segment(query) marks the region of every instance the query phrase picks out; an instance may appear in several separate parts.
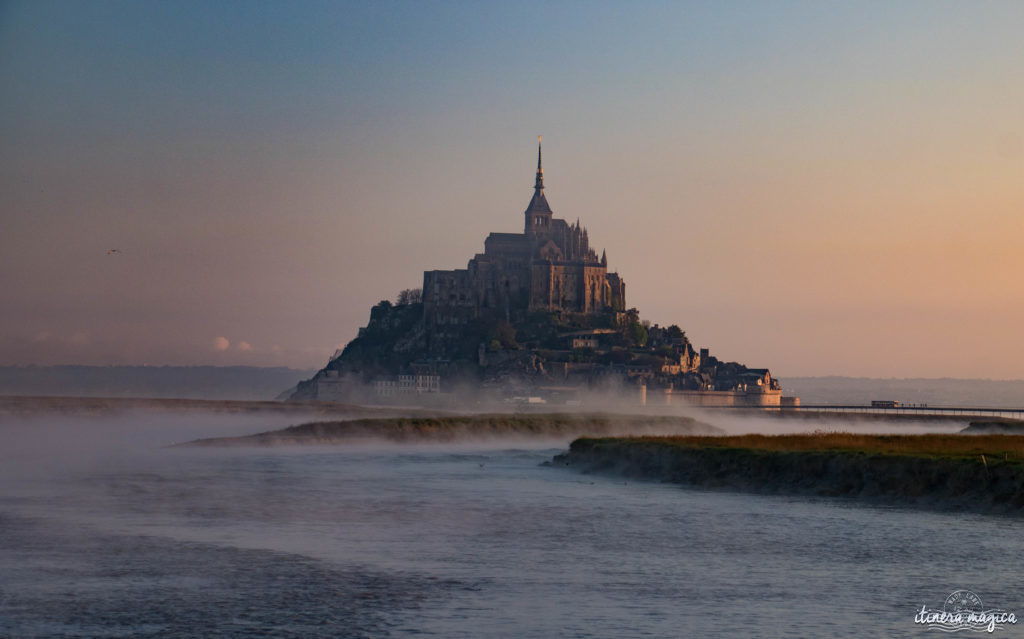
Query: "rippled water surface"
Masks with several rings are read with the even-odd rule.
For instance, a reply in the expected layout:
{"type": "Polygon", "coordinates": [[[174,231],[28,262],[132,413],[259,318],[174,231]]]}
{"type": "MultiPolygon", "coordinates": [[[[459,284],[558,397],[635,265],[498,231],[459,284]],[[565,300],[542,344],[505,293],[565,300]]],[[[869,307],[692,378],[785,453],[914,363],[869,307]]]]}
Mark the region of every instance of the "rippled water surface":
{"type": "Polygon", "coordinates": [[[993,606],[1024,613],[1024,539],[1019,522],[1010,519],[858,506],[839,501],[718,493],[580,474],[540,465],[562,449],[552,444],[398,447],[347,449],[164,449],[159,445],[200,435],[253,432],[273,425],[256,420],[141,416],[108,420],[3,423],[0,482],[0,636],[27,637],[633,637],[841,637],[938,635],[912,623],[921,605],[937,608],[954,589],[969,588],[993,606]]]}

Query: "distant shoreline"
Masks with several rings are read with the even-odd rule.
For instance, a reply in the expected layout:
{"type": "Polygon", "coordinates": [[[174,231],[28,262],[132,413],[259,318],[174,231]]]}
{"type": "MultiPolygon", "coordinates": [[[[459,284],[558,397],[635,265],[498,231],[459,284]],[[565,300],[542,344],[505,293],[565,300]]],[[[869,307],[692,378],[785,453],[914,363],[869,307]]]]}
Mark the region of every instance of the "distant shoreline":
{"type": "Polygon", "coordinates": [[[258,414],[263,413],[280,414],[284,413],[350,417],[439,416],[462,414],[536,414],[543,413],[592,414],[597,413],[660,416],[678,416],[695,415],[712,422],[717,415],[776,420],[810,420],[856,422],[961,422],[965,424],[971,420],[1000,421],[996,418],[964,415],[945,415],[892,412],[879,413],[854,411],[846,412],[799,409],[775,410],[751,408],[719,408],[676,406],[664,411],[660,406],[622,406],[614,410],[588,406],[568,407],[548,404],[538,405],[506,405],[495,403],[468,406],[462,411],[405,405],[355,404],[324,401],[202,399],[153,397],[147,398],[32,395],[0,395],[0,414],[18,414],[25,415],[49,413],[99,415],[144,410],[258,414]]]}
{"type": "Polygon", "coordinates": [[[578,439],[571,444],[569,452],[555,457],[551,464],[587,473],[608,474],[636,479],[706,488],[765,494],[845,498],[857,501],[944,510],[951,510],[1020,516],[1024,509],[1024,438],[1012,435],[859,435],[829,433],[812,435],[746,436],[715,438],[687,437],[578,439]]]}
{"type": "Polygon", "coordinates": [[[57,396],[145,398],[179,398],[239,400],[272,400],[315,372],[311,370],[275,367],[198,365],[194,366],[141,365],[135,366],[118,365],[100,366],[66,364],[50,366],[0,366],[0,395],[19,396],[57,396]]]}
{"type": "Polygon", "coordinates": [[[79,397],[69,396],[14,396],[0,396],[0,414],[17,414],[22,415],[51,414],[104,415],[143,410],[172,411],[185,411],[246,414],[275,413],[326,415],[351,415],[435,414],[439,412],[405,407],[378,407],[328,402],[275,401],[271,400],[235,400],[168,398],[79,397]]]}

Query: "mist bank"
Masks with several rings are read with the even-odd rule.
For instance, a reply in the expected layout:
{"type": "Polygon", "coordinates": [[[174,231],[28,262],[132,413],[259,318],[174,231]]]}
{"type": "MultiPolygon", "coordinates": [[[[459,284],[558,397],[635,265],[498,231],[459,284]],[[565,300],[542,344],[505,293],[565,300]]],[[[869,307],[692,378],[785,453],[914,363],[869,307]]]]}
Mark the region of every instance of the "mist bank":
{"type": "Polygon", "coordinates": [[[553,465],[572,468],[585,473],[598,473],[705,488],[779,495],[796,495],[847,498],[851,500],[944,510],[1020,515],[1024,506],[1024,438],[1008,435],[852,435],[845,433],[824,433],[807,435],[703,437],[580,438],[571,443],[568,453],[554,457],[553,465]]]}
{"type": "Polygon", "coordinates": [[[988,419],[984,420],[973,421],[965,428],[959,432],[968,434],[1000,434],[1019,435],[1024,434],[1024,421],[1011,419],[988,419]]]}
{"type": "Polygon", "coordinates": [[[409,443],[446,442],[469,442],[499,439],[536,440],[565,440],[586,435],[595,436],[661,434],[722,434],[720,429],[690,417],[642,415],[544,413],[494,414],[450,416],[376,418],[339,421],[313,422],[248,436],[199,439],[179,446],[224,446],[331,445],[372,441],[409,443]]]}

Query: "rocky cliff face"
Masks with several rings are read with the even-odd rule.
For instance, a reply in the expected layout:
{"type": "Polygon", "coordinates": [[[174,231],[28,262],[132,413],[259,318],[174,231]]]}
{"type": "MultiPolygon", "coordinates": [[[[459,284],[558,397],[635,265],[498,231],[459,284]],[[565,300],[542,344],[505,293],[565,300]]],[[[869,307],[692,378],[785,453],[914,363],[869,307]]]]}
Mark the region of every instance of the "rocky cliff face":
{"type": "Polygon", "coordinates": [[[943,458],[868,454],[838,451],[779,452],[736,448],[682,447],[657,442],[628,439],[581,439],[573,442],[568,453],[555,458],[554,465],[567,466],[588,473],[609,473],[632,478],[746,492],[839,497],[936,509],[1024,515],[1024,464],[988,458],[943,458]]]}
{"type": "Polygon", "coordinates": [[[770,396],[759,391],[775,391],[774,400],[778,404],[778,386],[766,369],[751,369],[734,362],[720,362],[704,348],[698,356],[682,329],[674,325],[664,328],[641,321],[637,310],[601,313],[571,313],[531,312],[516,320],[481,316],[440,324],[424,320],[424,303],[411,301],[394,304],[385,300],[371,308],[370,321],[345,348],[311,379],[298,384],[289,399],[361,402],[376,396],[373,384],[402,375],[428,375],[438,377],[445,393],[454,388],[502,388],[505,395],[534,394],[539,386],[556,386],[579,389],[616,389],[625,396],[632,396],[640,381],[652,387],[694,391],[751,391],[757,403],[770,396]]]}

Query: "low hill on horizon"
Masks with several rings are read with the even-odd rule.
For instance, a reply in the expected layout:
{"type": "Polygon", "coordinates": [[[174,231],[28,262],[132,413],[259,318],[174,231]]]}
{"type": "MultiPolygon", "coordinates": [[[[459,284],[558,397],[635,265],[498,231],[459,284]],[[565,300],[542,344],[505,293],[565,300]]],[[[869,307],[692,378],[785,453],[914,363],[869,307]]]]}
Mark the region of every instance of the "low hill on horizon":
{"type": "Polygon", "coordinates": [[[110,366],[59,365],[55,366],[0,366],[0,395],[75,396],[87,397],[273,400],[316,371],[276,367],[234,366],[110,366]]]}
{"type": "MultiPolygon", "coordinates": [[[[0,366],[0,395],[76,396],[89,397],[274,400],[302,380],[311,377],[317,371],[279,367],[229,366],[100,366],[75,365],[31,366],[0,366]]],[[[1024,408],[1024,380],[1002,380],[955,378],[875,378],[835,376],[782,377],[784,394],[799,396],[804,405],[825,404],[867,405],[873,400],[894,400],[906,404],[926,404],[932,406],[983,406],[1007,408],[1024,408]]]]}

